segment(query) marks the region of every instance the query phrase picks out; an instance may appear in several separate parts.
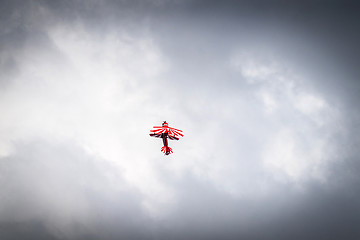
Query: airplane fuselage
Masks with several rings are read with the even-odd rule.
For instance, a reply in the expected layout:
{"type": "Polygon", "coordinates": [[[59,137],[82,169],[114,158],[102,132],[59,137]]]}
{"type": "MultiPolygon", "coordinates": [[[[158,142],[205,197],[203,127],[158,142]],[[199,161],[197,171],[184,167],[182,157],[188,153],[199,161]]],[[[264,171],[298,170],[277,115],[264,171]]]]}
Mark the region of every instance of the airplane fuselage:
{"type": "MultiPolygon", "coordinates": [[[[164,133],[163,134],[162,132],[161,137],[163,140],[164,148],[165,146],[167,150],[168,148],[168,142],[167,137],[168,139],[168,133],[166,132],[164,133]]],[[[166,151],[165,155],[166,154],[167,155],[171,153],[167,151],[166,151]]]]}
{"type": "Polygon", "coordinates": [[[167,137],[168,137],[168,133],[162,133],[161,138],[162,136],[164,146],[168,147],[166,146],[168,146],[168,142],[167,137]]]}

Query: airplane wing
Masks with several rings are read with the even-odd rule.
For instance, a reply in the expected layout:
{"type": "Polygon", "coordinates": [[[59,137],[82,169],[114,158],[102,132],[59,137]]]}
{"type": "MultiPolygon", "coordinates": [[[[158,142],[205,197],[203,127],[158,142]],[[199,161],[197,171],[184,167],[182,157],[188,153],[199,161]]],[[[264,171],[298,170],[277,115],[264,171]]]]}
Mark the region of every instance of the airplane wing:
{"type": "Polygon", "coordinates": [[[155,137],[159,138],[163,137],[160,135],[162,134],[153,133],[149,134],[151,137],[155,137]]]}
{"type": "Polygon", "coordinates": [[[184,135],[182,134],[182,130],[177,129],[169,127],[160,127],[154,126],[155,129],[149,131],[157,134],[166,133],[166,132],[168,133],[175,136],[179,136],[183,137],[184,135]]]}
{"type": "Polygon", "coordinates": [[[174,136],[168,135],[168,138],[171,140],[178,140],[180,139],[174,136]]]}

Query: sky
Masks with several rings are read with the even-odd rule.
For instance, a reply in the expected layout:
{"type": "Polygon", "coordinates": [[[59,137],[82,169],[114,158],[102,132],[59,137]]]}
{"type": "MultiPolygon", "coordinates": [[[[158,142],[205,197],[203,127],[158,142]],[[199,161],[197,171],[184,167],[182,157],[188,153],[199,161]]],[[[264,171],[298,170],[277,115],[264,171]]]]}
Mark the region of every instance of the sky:
{"type": "Polygon", "coordinates": [[[352,1],[276,1],[134,0],[66,0],[60,1],[38,0],[1,0],[0,11],[0,239],[52,239],[56,240],[109,239],[149,239],[153,240],[178,239],[272,240],[299,239],[360,239],[360,204],[359,150],[360,144],[360,73],[358,65],[360,61],[359,3],[352,1]],[[149,130],[166,120],[173,127],[183,130],[185,136],[178,141],[168,141],[174,153],[165,157],[161,150],[162,140],[149,137],[149,130]]]}

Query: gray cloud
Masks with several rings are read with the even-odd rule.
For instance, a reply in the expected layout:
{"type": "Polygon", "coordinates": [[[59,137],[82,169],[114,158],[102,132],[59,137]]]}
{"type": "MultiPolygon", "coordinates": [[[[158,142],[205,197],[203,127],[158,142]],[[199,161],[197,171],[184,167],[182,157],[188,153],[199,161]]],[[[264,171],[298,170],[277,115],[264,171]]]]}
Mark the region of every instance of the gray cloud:
{"type": "Polygon", "coordinates": [[[103,232],[106,228],[110,233],[117,234],[126,229],[125,234],[131,233],[135,223],[147,222],[142,217],[142,212],[139,201],[141,194],[126,184],[116,167],[106,163],[102,160],[89,156],[80,148],[68,141],[64,142],[54,142],[47,140],[34,140],[29,143],[22,143],[16,144],[15,154],[1,160],[2,195],[1,202],[1,211],[2,233],[17,235],[10,231],[18,229],[20,236],[26,230],[38,234],[32,228],[39,229],[41,235],[50,233],[57,238],[77,238],[87,234],[94,235],[107,235],[103,232]]]}
{"type": "Polygon", "coordinates": [[[0,235],[2,239],[218,239],[359,239],[357,227],[359,219],[358,128],[359,123],[357,70],[359,34],[353,28],[358,25],[357,4],[350,2],[330,1],[325,6],[320,2],[285,3],[278,1],[153,1],[2,1],[0,49],[0,177],[0,235]],[[185,131],[185,137],[178,142],[171,143],[175,153],[163,159],[160,152],[161,143],[147,136],[148,129],[164,120],[185,131]]]}

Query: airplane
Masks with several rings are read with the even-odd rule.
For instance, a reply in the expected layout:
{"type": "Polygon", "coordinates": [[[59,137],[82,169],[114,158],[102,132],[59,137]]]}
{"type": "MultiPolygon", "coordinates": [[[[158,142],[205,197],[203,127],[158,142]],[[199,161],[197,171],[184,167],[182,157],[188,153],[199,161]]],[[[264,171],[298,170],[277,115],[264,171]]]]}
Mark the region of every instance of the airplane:
{"type": "Polygon", "coordinates": [[[162,124],[162,126],[156,126],[152,127],[155,129],[149,131],[152,133],[148,134],[152,137],[162,138],[164,146],[161,149],[161,151],[167,155],[168,155],[174,152],[172,150],[168,145],[168,140],[166,139],[174,140],[178,140],[180,139],[176,136],[179,136],[183,137],[182,130],[177,129],[169,127],[167,122],[165,120],[162,124]]]}

